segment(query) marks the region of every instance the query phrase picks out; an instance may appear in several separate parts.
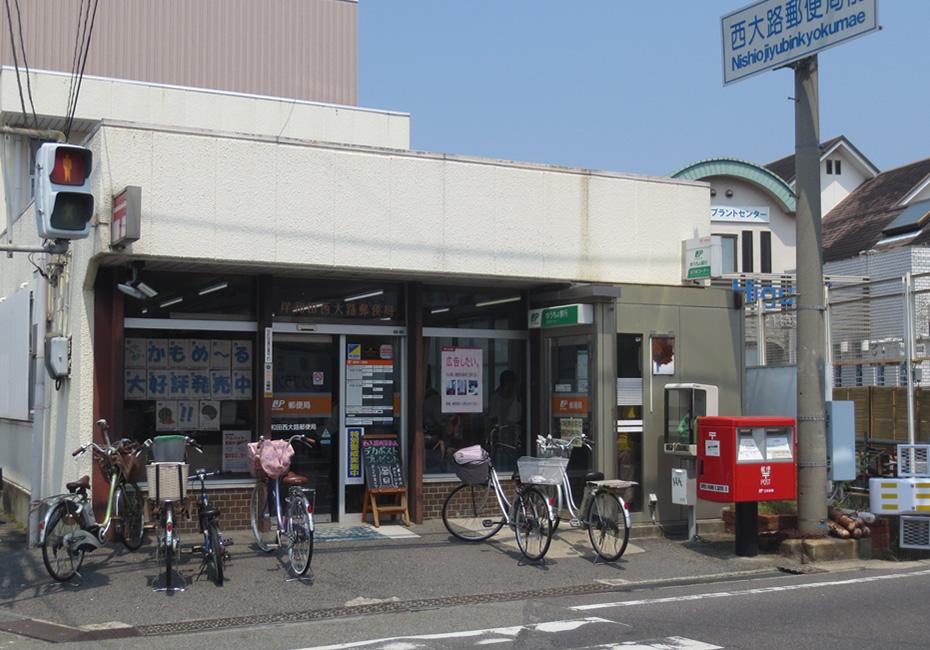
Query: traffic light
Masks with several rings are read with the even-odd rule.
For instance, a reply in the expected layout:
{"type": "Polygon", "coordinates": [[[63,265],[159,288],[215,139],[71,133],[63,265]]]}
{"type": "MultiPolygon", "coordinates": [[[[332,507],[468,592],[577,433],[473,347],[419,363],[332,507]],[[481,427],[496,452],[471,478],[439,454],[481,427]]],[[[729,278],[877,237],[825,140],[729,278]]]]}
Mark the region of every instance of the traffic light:
{"type": "Polygon", "coordinates": [[[45,143],[37,150],[35,168],[35,203],[38,235],[44,239],[82,239],[90,235],[90,223],[94,210],[94,199],[90,189],[89,179],[92,168],[92,152],[87,148],[69,144],[45,143]]]}

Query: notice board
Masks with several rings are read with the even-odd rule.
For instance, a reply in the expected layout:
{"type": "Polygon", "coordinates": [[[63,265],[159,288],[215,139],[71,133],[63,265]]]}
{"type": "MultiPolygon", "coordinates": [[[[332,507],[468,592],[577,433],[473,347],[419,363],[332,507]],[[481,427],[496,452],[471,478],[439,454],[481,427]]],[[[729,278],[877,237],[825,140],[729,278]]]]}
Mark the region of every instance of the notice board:
{"type": "Polygon", "coordinates": [[[403,475],[399,440],[395,434],[380,434],[378,435],[365,435],[362,439],[362,454],[365,478],[365,483],[369,489],[396,488],[404,488],[405,484],[403,475]]]}

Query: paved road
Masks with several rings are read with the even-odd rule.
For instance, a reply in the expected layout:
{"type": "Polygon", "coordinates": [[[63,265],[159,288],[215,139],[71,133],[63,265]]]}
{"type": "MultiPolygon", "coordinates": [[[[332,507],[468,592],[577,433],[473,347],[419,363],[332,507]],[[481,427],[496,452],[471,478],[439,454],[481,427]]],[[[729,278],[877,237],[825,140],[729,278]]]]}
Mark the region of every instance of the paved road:
{"type": "MultiPolygon", "coordinates": [[[[238,647],[385,650],[457,650],[490,646],[503,650],[553,648],[623,648],[699,650],[718,648],[789,648],[793,650],[858,647],[871,648],[927,648],[926,603],[930,595],[930,563],[910,563],[905,569],[862,569],[806,575],[788,575],[703,584],[641,589],[605,594],[531,599],[501,603],[484,603],[284,625],[247,628],[132,640],[151,648],[238,647]]],[[[100,642],[93,647],[125,648],[127,639],[100,642]]]]}
{"type": "MultiPolygon", "coordinates": [[[[790,576],[776,569],[806,569],[773,555],[738,559],[732,555],[732,540],[687,544],[661,539],[634,539],[627,554],[617,564],[594,563],[588,541],[577,531],[560,531],[545,564],[523,564],[509,534],[487,544],[455,544],[436,522],[413,528],[415,535],[402,539],[320,543],[313,560],[313,582],[285,581],[286,571],[275,558],[255,553],[244,536],[238,536],[228,584],[220,589],[205,581],[193,583],[187,592],[169,597],[149,590],[148,583],[160,569],[148,552],[91,555],[79,585],[52,585],[35,550],[6,550],[0,568],[0,622],[49,621],[41,637],[71,639],[87,634],[88,625],[117,622],[133,629],[116,631],[124,637],[80,646],[118,648],[141,644],[153,648],[252,647],[467,648],[486,645],[521,648],[579,648],[631,642],[642,648],[779,647],[846,647],[850,642],[878,647],[925,647],[922,604],[930,593],[930,564],[858,563],[854,572],[837,573],[844,565],[827,565],[832,572],[790,576]]],[[[0,647],[37,647],[42,644],[0,632],[0,647]]],[[[182,569],[189,578],[197,567],[191,562],[182,569]]]]}

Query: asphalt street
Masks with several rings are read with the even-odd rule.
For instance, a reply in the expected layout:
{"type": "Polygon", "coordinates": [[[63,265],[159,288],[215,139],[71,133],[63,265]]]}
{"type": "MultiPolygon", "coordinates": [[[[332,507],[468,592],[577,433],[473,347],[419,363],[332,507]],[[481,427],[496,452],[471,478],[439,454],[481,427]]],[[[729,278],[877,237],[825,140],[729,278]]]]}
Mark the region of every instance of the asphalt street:
{"type": "MultiPolygon", "coordinates": [[[[189,559],[180,572],[190,581],[186,592],[168,595],[150,590],[162,567],[148,546],[133,554],[118,549],[88,556],[81,580],[60,586],[46,576],[39,551],[6,547],[0,571],[0,621],[22,625],[45,621],[45,637],[88,638],[74,647],[124,647],[128,643],[171,648],[247,643],[253,647],[462,648],[488,644],[524,648],[581,648],[636,641],[642,648],[778,647],[776,636],[798,647],[836,647],[852,638],[895,638],[895,646],[874,642],[879,647],[904,647],[920,641],[919,635],[897,625],[923,615],[918,604],[928,588],[930,564],[868,561],[849,564],[799,565],[776,555],[737,559],[730,536],[688,543],[660,538],[636,538],[618,563],[596,563],[587,538],[581,531],[559,530],[544,564],[524,563],[506,529],[490,543],[466,544],[451,540],[439,521],[398,531],[405,537],[318,543],[309,581],[291,581],[280,559],[254,551],[246,534],[237,534],[226,586],[217,587],[205,579],[194,580],[198,563],[189,559]],[[115,627],[118,638],[107,641],[91,640],[85,635],[101,627],[115,627]],[[900,575],[909,570],[908,577],[871,579],[881,575],[900,575]]],[[[37,647],[43,643],[0,631],[0,646],[37,647]]]]}

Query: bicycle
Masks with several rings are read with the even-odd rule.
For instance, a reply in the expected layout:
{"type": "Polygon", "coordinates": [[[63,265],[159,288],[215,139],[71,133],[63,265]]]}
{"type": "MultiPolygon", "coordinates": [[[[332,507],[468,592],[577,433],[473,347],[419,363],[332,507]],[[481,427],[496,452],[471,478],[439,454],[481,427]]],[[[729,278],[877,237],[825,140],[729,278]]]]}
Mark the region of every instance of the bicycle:
{"type": "Polygon", "coordinates": [[[165,587],[161,588],[152,587],[154,591],[185,591],[184,587],[172,585],[172,580],[176,559],[179,554],[181,543],[180,536],[175,530],[175,504],[180,503],[183,511],[188,477],[188,466],[185,460],[187,446],[191,446],[202,455],[204,449],[191,438],[181,435],[162,435],[145,441],[137,455],[151,447],[154,461],[146,466],[150,498],[155,504],[154,513],[158,526],[156,549],[156,556],[163,551],[165,559],[165,587]]]}
{"type": "Polygon", "coordinates": [[[39,526],[39,543],[42,549],[43,561],[50,576],[57,581],[64,582],[79,574],[86,553],[99,549],[106,544],[112,529],[128,550],[136,550],[143,544],[144,504],[138,485],[130,479],[132,467],[132,442],[124,438],[112,445],[109,439],[107,421],[101,418],[96,424],[103,434],[105,447],[89,441],[71,453],[75,458],[91,448],[95,459],[100,463],[109,482],[106,514],[102,522],[97,522],[88,495],[90,480],[88,475],[66,484],[67,494],[56,495],[42,501],[50,506],[39,526]]]}
{"type": "Polygon", "coordinates": [[[567,471],[568,460],[577,441],[591,450],[593,443],[585,434],[581,433],[566,439],[538,436],[537,445],[540,454],[560,461],[561,480],[555,487],[556,512],[558,517],[564,505],[571,515],[570,526],[587,530],[593,548],[599,557],[608,562],[616,561],[622,556],[628,545],[631,524],[629,511],[618,491],[628,488],[636,483],[620,480],[603,480],[603,474],[598,472],[587,475],[581,506],[575,504],[567,471]]]}
{"type": "Polygon", "coordinates": [[[298,579],[307,573],[312,559],[314,540],[313,512],[315,503],[315,489],[306,487],[311,479],[289,471],[290,460],[294,453],[293,442],[298,441],[310,446],[314,441],[299,433],[287,439],[272,440],[261,437],[256,443],[249,443],[253,471],[257,478],[250,502],[250,523],[258,548],[267,553],[286,548],[291,571],[298,579]],[[283,501],[283,510],[281,495],[282,485],[288,489],[283,501]]]}
{"type": "Polygon", "coordinates": [[[200,480],[200,494],[197,499],[198,519],[200,529],[203,535],[203,543],[198,547],[194,546],[193,551],[201,550],[202,560],[199,576],[203,574],[204,570],[213,574],[213,580],[217,586],[222,586],[224,579],[224,567],[230,558],[226,547],[232,544],[230,540],[225,539],[220,530],[219,525],[220,511],[209,503],[205,483],[206,478],[217,475],[219,472],[203,469],[197,469],[193,475],[188,477],[189,481],[200,480]]]}
{"type": "MultiPolygon", "coordinates": [[[[477,542],[490,539],[506,525],[514,530],[518,548],[527,560],[538,561],[544,557],[550,545],[553,529],[553,516],[549,501],[539,488],[519,482],[513,503],[509,502],[502,488],[499,477],[487,452],[478,445],[457,451],[454,455],[456,473],[463,483],[452,490],[445,500],[442,509],[442,521],[448,532],[458,539],[468,542],[477,542]]],[[[518,458],[519,476],[531,470],[528,461],[540,460],[527,457],[518,458]]],[[[518,480],[518,472],[513,477],[518,480]]]]}

